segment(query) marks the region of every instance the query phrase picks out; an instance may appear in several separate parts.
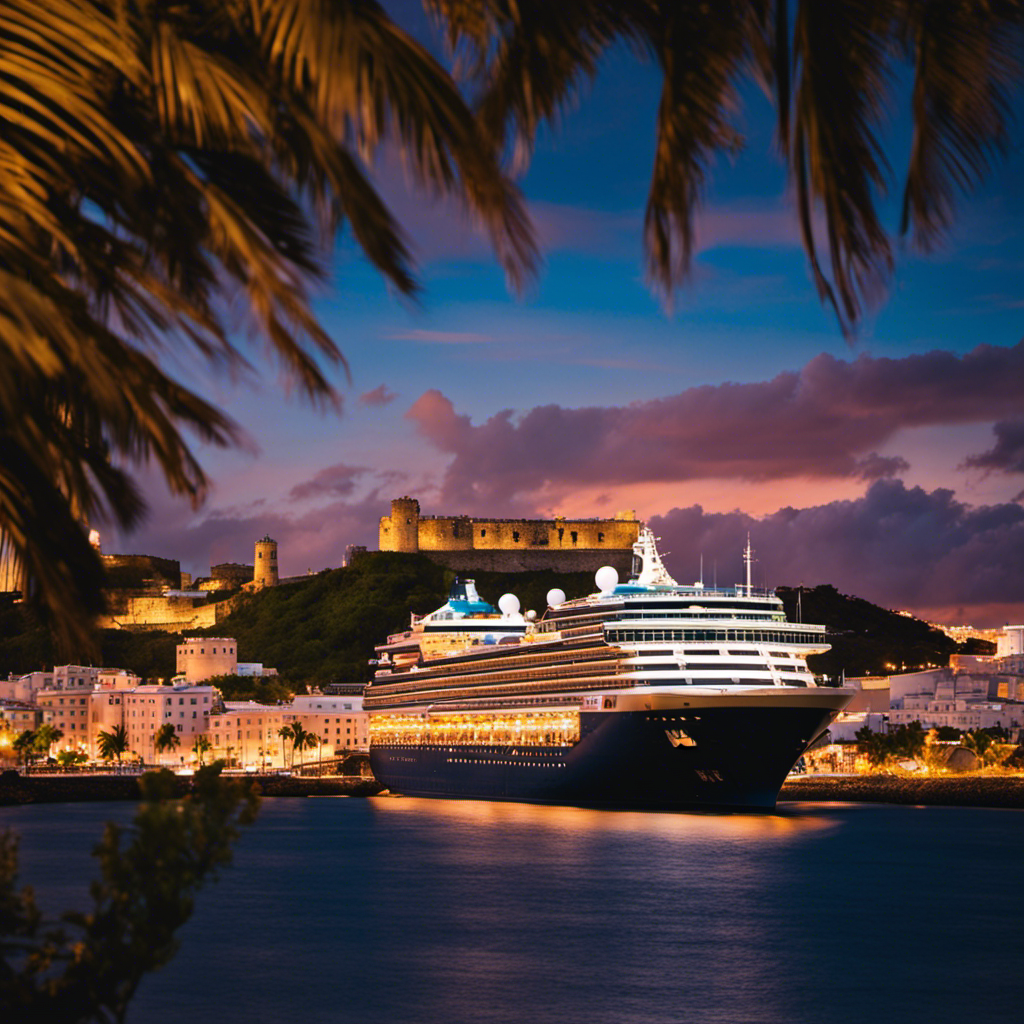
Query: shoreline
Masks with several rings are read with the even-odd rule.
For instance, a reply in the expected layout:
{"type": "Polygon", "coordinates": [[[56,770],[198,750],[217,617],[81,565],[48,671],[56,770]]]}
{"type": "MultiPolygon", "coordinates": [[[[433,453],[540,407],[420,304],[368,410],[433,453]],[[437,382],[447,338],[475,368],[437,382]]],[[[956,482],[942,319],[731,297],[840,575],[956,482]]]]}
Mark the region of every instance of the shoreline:
{"type": "MultiPolygon", "coordinates": [[[[988,807],[993,808],[1024,808],[1024,776],[963,775],[916,778],[884,775],[848,776],[811,776],[788,778],[779,793],[778,803],[810,802],[885,803],[903,805],[988,807]]],[[[93,802],[140,800],[138,777],[133,775],[59,775],[23,776],[13,772],[0,773],[0,807],[42,803],[93,802]]],[[[334,776],[312,777],[251,774],[245,777],[259,785],[261,794],[270,797],[365,797],[379,795],[386,788],[370,776],[334,776]]],[[[189,793],[191,778],[187,776],[177,776],[179,796],[189,793]]]]}
{"type": "Polygon", "coordinates": [[[1024,776],[968,775],[925,777],[896,776],[876,774],[853,776],[802,776],[786,779],[779,796],[779,803],[802,801],[813,802],[859,802],[931,806],[966,806],[996,808],[1024,808],[1024,776]]]}
{"type": "MultiPolygon", "coordinates": [[[[139,801],[140,795],[137,775],[55,775],[23,776],[15,772],[0,773],[0,807],[44,803],[139,801]]],[[[255,773],[241,776],[258,784],[261,795],[273,797],[300,797],[333,796],[363,797],[375,795],[385,788],[372,777],[358,776],[333,776],[315,777],[264,775],[255,773]]],[[[186,796],[191,788],[192,776],[176,776],[178,796],[186,796]]]]}

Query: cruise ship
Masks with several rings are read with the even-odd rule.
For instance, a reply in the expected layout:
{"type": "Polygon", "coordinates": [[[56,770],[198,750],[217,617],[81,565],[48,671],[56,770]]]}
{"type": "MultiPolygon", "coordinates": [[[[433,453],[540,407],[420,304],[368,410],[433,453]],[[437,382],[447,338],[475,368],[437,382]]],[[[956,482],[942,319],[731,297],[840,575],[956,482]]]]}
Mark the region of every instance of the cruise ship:
{"type": "Polygon", "coordinates": [[[370,757],[374,775],[393,792],[401,794],[644,809],[771,809],[791,767],[854,696],[850,689],[820,685],[807,667],[806,656],[827,651],[824,626],[787,621],[780,598],[750,586],[750,538],[745,549],[746,583],[726,588],[679,585],[666,571],[650,529],[644,528],[635,546],[631,579],[620,584],[615,568],[605,566],[596,575],[597,593],[572,600],[552,589],[544,614],[522,613],[516,596],[504,594],[497,609],[479,596],[473,580],[457,580],[446,603],[377,647],[375,679],[365,690],[364,707],[369,713],[370,757]]]}

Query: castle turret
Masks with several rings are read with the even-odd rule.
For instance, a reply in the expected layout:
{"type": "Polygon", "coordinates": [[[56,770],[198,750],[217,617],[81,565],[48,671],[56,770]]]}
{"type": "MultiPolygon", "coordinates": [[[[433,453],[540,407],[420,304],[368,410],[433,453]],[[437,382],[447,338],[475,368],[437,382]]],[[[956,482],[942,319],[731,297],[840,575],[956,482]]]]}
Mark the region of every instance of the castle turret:
{"type": "Polygon", "coordinates": [[[277,553],[277,542],[267,535],[261,540],[256,541],[255,546],[254,559],[253,580],[257,587],[277,585],[279,580],[277,553]]]}
{"type": "Polygon", "coordinates": [[[391,517],[382,517],[380,525],[379,546],[381,551],[390,551],[414,553],[419,551],[419,528],[420,508],[418,500],[406,496],[391,500],[391,517]]]}

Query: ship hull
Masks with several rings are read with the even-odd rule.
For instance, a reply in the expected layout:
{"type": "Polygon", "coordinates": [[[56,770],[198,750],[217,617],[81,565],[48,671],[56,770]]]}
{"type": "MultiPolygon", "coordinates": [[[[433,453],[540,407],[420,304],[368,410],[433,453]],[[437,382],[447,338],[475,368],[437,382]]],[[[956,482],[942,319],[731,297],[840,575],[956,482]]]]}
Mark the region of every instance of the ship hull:
{"type": "Polygon", "coordinates": [[[416,796],[468,798],[654,810],[768,810],[774,807],[785,777],[809,744],[833,720],[835,709],[821,706],[753,706],[749,705],[689,708],[654,708],[581,714],[580,741],[570,746],[503,746],[468,744],[371,746],[370,758],[375,777],[393,792],[416,796]]]}

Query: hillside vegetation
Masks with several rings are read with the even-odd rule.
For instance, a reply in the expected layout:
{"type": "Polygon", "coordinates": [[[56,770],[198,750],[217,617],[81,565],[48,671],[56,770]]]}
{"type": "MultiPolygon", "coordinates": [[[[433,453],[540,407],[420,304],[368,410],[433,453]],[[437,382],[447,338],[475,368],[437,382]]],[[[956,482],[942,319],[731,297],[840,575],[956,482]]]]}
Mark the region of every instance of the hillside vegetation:
{"type": "Polygon", "coordinates": [[[832,585],[821,585],[811,588],[778,587],[777,592],[791,621],[797,620],[799,599],[801,621],[827,626],[827,640],[833,648],[827,654],[809,658],[809,666],[814,672],[829,675],[883,675],[936,665],[947,666],[952,653],[985,654],[994,653],[994,646],[981,640],[959,645],[940,630],[924,622],[878,606],[860,598],[843,595],[832,585]]]}
{"type": "MultiPolygon", "coordinates": [[[[277,668],[283,682],[301,690],[305,683],[366,682],[373,676],[368,660],[387,635],[408,628],[411,613],[424,614],[443,604],[455,575],[421,555],[374,552],[362,556],[350,568],[327,571],[293,584],[267,589],[247,597],[236,611],[212,628],[188,635],[229,636],[236,638],[240,660],[277,668]]],[[[801,590],[802,621],[826,624],[833,650],[810,661],[814,672],[835,675],[885,674],[898,668],[947,663],[952,652],[988,653],[990,645],[978,644],[960,648],[940,631],[825,585],[801,590]]],[[[77,658],[59,658],[50,635],[17,605],[0,605],[0,674],[27,672],[77,658]]],[[[129,669],[146,678],[169,678],[175,673],[175,645],[182,640],[178,634],[105,630],[102,636],[103,664],[129,669]]],[[[522,572],[518,573],[475,572],[479,594],[495,606],[503,592],[518,595],[523,610],[544,611],[547,591],[556,586],[572,598],[594,591],[591,573],[522,572]]],[[[778,587],[789,618],[796,618],[797,589],[778,587]]]]}

